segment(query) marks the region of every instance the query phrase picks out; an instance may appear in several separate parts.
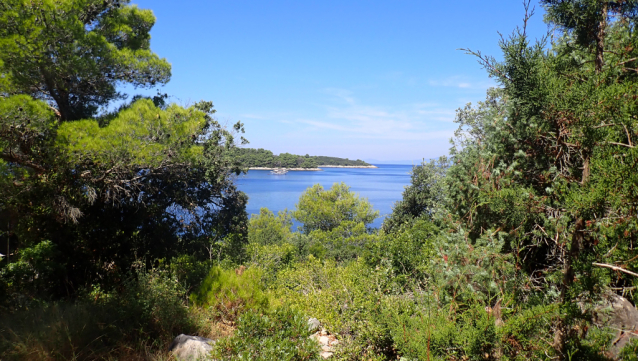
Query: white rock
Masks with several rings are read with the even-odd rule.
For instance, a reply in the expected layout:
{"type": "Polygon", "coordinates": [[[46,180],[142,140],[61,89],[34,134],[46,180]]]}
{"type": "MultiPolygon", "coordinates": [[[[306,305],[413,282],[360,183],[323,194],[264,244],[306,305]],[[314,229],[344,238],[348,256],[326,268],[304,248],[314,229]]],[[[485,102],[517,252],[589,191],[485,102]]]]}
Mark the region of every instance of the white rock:
{"type": "Polygon", "coordinates": [[[308,321],[308,331],[311,332],[312,332],[319,329],[321,325],[320,321],[318,319],[314,318],[310,318],[308,321]]]}
{"type": "Polygon", "coordinates": [[[326,359],[332,356],[334,354],[331,352],[327,352],[323,351],[325,352],[321,352],[320,356],[325,359],[326,359]]]}
{"type": "Polygon", "coordinates": [[[175,356],[177,360],[184,361],[210,360],[209,354],[213,347],[214,341],[206,338],[181,334],[176,337],[170,346],[169,349],[175,356]]]}
{"type": "Polygon", "coordinates": [[[321,345],[328,345],[330,340],[329,339],[327,336],[320,336],[318,340],[321,345]]]}
{"type": "Polygon", "coordinates": [[[322,347],[322,351],[327,352],[334,352],[334,348],[330,346],[325,345],[323,346],[322,347]]]}

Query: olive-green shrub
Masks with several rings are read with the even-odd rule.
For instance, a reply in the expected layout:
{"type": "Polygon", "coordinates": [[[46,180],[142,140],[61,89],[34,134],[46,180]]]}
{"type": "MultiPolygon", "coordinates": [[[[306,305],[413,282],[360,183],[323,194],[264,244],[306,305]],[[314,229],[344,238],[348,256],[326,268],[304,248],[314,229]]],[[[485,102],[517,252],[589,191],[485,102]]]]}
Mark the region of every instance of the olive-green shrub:
{"type": "Polygon", "coordinates": [[[320,360],[319,353],[319,344],[314,340],[309,338],[310,332],[307,323],[307,318],[301,313],[285,308],[280,308],[269,312],[262,312],[249,311],[241,315],[238,320],[236,333],[232,336],[221,340],[216,343],[212,353],[213,359],[228,360],[243,360],[266,361],[274,360],[289,361],[301,361],[320,360]]]}
{"type": "Polygon", "coordinates": [[[329,331],[338,334],[341,339],[352,346],[353,356],[367,349],[371,355],[377,354],[392,353],[391,339],[382,315],[383,301],[387,294],[398,293],[386,268],[381,267],[377,269],[369,267],[362,259],[340,264],[332,260],[321,261],[310,255],[305,262],[296,263],[293,267],[281,271],[275,283],[271,288],[273,293],[283,303],[312,317],[317,317],[329,331]]]}
{"type": "Polygon", "coordinates": [[[377,237],[376,241],[369,244],[369,251],[365,255],[366,260],[370,265],[375,266],[383,262],[390,266],[396,281],[406,285],[410,283],[422,281],[430,272],[429,266],[436,253],[434,249],[433,241],[434,237],[438,234],[439,230],[431,221],[421,218],[394,228],[391,234],[383,232],[381,236],[377,237]]]}
{"type": "Polygon", "coordinates": [[[206,307],[215,311],[217,316],[226,319],[235,319],[244,311],[250,310],[261,311],[266,310],[269,306],[269,296],[264,292],[261,281],[262,274],[259,269],[252,267],[243,271],[243,267],[237,270],[230,270],[215,266],[210,271],[208,275],[201,285],[198,290],[190,295],[190,299],[195,305],[206,307]]]}

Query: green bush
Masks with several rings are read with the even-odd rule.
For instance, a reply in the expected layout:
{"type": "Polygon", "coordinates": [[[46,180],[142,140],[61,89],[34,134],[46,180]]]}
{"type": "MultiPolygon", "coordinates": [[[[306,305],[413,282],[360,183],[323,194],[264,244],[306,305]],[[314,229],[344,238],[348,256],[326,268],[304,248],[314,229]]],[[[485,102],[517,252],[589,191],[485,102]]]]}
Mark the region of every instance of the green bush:
{"type": "Polygon", "coordinates": [[[163,269],[169,272],[172,276],[176,278],[182,287],[188,292],[198,287],[208,274],[213,262],[209,260],[203,261],[199,260],[195,257],[190,255],[180,255],[182,256],[172,258],[169,263],[163,259],[159,261],[159,268],[163,269]]]}
{"type": "Polygon", "coordinates": [[[629,361],[638,361],[638,340],[635,339],[632,341],[624,347],[619,356],[622,360],[629,361]]]}
{"type": "Polygon", "coordinates": [[[553,305],[530,307],[514,305],[514,307],[501,307],[501,303],[493,307],[479,300],[475,302],[463,304],[443,304],[439,302],[437,293],[419,294],[411,299],[404,299],[384,308],[384,314],[388,322],[394,346],[403,358],[419,360],[429,359],[434,360],[496,360],[500,359],[517,360],[541,359],[545,357],[545,352],[551,352],[550,346],[545,340],[552,340],[551,327],[557,316],[557,307],[553,305]]]}
{"type": "Polygon", "coordinates": [[[386,233],[391,233],[396,231],[399,227],[413,223],[416,219],[423,218],[430,219],[435,218],[436,213],[445,212],[444,208],[447,202],[447,185],[445,179],[446,172],[452,163],[450,158],[443,156],[436,160],[424,161],[419,165],[413,166],[411,173],[411,182],[409,186],[406,186],[402,195],[402,199],[394,204],[392,213],[384,220],[382,228],[386,233]]]}
{"type": "Polygon", "coordinates": [[[372,353],[389,354],[393,352],[389,333],[382,315],[384,295],[396,292],[388,272],[383,268],[376,269],[368,267],[362,259],[343,264],[330,260],[322,261],[310,256],[306,262],[294,264],[294,267],[281,271],[276,282],[272,287],[272,292],[285,304],[310,316],[318,318],[329,331],[340,335],[342,339],[347,340],[354,352],[359,354],[363,350],[368,350],[372,353]]]}
{"type": "Polygon", "coordinates": [[[3,284],[4,292],[0,299],[7,307],[15,309],[15,308],[26,307],[35,300],[47,298],[51,290],[57,287],[64,272],[64,264],[57,263],[55,260],[61,254],[55,244],[49,241],[42,241],[34,246],[18,250],[18,260],[0,268],[0,278],[3,284]],[[10,300],[2,298],[10,296],[11,302],[7,303],[10,300]]]}
{"type": "Polygon", "coordinates": [[[297,249],[294,244],[285,243],[270,245],[263,245],[252,243],[247,246],[247,253],[250,259],[250,266],[262,269],[266,283],[272,283],[276,277],[277,272],[291,265],[297,257],[297,249]]]}
{"type": "Polygon", "coordinates": [[[369,232],[363,222],[347,221],[342,221],[339,225],[329,230],[313,230],[308,236],[310,241],[308,247],[308,252],[314,256],[321,259],[330,259],[338,261],[346,261],[354,259],[365,254],[367,245],[373,242],[378,238],[376,234],[369,232]]]}
{"type": "Polygon", "coordinates": [[[354,222],[354,224],[362,223],[366,226],[373,222],[379,215],[379,211],[374,211],[372,206],[366,198],[361,198],[356,194],[344,183],[335,183],[329,190],[325,190],[320,184],[316,184],[305,191],[301,196],[292,214],[295,219],[304,225],[302,227],[304,233],[308,234],[314,230],[329,231],[337,227],[346,221],[354,222]]]}
{"type": "Polygon", "coordinates": [[[267,245],[280,244],[288,240],[291,234],[290,229],[292,225],[291,215],[286,210],[279,212],[276,217],[273,212],[266,208],[261,208],[259,215],[253,215],[250,220],[248,226],[248,242],[251,244],[267,245]]]}
{"type": "Polygon", "coordinates": [[[308,337],[311,333],[308,329],[307,318],[300,313],[286,308],[280,308],[273,311],[262,313],[251,311],[244,313],[239,319],[236,333],[231,337],[219,340],[216,344],[212,353],[212,358],[227,360],[248,360],[261,361],[280,360],[285,361],[320,360],[319,353],[319,344],[314,340],[308,337]]]}
{"type": "Polygon", "coordinates": [[[269,306],[269,298],[262,288],[261,277],[261,271],[254,267],[249,268],[242,272],[243,268],[236,270],[226,270],[218,266],[211,269],[208,275],[196,292],[190,295],[190,300],[196,305],[206,307],[215,311],[217,316],[223,319],[234,320],[243,312],[248,310],[261,311],[267,310],[269,306]]]}
{"type": "Polygon", "coordinates": [[[267,279],[267,281],[271,281],[279,270],[286,267],[294,261],[299,253],[297,248],[291,241],[293,234],[290,229],[292,225],[291,216],[287,211],[279,212],[276,217],[271,211],[266,208],[262,208],[259,215],[254,215],[250,220],[248,230],[248,244],[246,248],[246,252],[251,266],[260,268],[267,279]]]}
{"type": "Polygon", "coordinates": [[[411,282],[422,280],[429,274],[429,265],[435,254],[433,239],[440,230],[431,222],[424,219],[419,219],[394,229],[393,233],[383,233],[376,242],[370,244],[369,249],[371,250],[366,255],[366,260],[370,265],[375,266],[379,264],[383,261],[391,265],[395,280],[405,285],[411,282]]]}

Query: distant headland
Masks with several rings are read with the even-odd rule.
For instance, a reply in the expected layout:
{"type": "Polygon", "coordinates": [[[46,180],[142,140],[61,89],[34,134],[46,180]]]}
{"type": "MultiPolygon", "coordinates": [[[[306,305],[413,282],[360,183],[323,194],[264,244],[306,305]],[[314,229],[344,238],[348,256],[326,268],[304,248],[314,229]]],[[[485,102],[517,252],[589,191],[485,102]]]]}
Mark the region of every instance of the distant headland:
{"type": "Polygon", "coordinates": [[[235,155],[246,168],[253,170],[272,170],[278,168],[284,168],[290,171],[319,171],[323,168],[378,168],[375,166],[367,163],[361,160],[351,160],[347,158],[343,158],[323,156],[298,155],[287,153],[282,153],[278,155],[274,155],[271,151],[263,149],[245,148],[239,148],[234,151],[234,157],[235,155]]]}

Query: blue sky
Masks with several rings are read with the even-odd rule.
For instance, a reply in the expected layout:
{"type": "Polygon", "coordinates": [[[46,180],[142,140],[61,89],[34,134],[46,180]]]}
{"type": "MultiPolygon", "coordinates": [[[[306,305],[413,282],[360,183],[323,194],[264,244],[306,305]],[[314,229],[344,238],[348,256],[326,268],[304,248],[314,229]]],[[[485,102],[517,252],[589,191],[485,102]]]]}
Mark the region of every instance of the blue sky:
{"type": "MultiPolygon", "coordinates": [[[[160,0],[132,0],[141,8],[153,9],[158,21],[150,34],[152,50],[172,64],[172,80],[161,90],[172,96],[171,100],[184,105],[203,99],[214,101],[219,121],[230,124],[242,120],[251,147],[268,149],[274,152],[335,156],[379,162],[411,163],[449,153],[448,141],[456,127],[454,120],[455,110],[469,102],[483,100],[486,88],[495,85],[474,58],[457,49],[468,48],[499,57],[498,31],[506,35],[522,23],[524,12],[522,2],[509,0],[478,1],[460,0],[438,1],[331,1],[249,1],[245,0],[176,2],[160,0]]],[[[542,10],[536,3],[536,14],[530,21],[527,32],[536,38],[545,34],[547,27],[542,20],[542,10]]]]}

